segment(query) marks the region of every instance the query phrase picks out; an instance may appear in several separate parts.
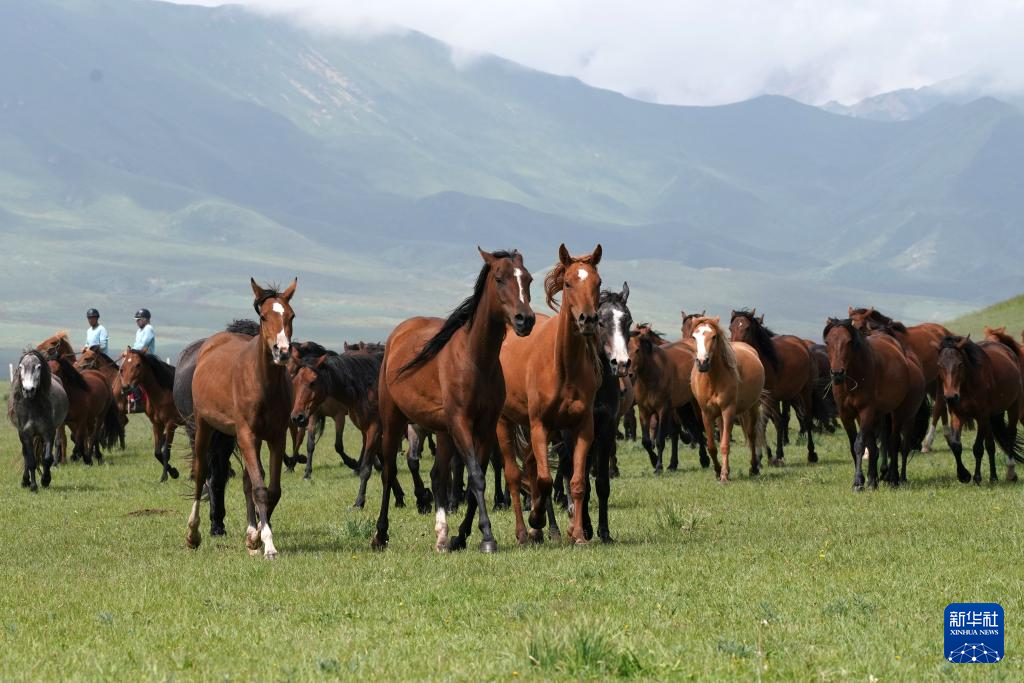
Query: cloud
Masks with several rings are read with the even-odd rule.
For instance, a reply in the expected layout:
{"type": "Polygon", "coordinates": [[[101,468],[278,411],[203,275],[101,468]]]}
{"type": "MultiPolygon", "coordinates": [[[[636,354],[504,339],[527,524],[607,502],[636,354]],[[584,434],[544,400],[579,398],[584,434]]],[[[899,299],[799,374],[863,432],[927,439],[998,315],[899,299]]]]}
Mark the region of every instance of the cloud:
{"type": "Polygon", "coordinates": [[[411,28],[452,44],[461,62],[475,54],[492,53],[543,71],[574,76],[590,84],[648,100],[680,104],[722,104],[766,93],[783,94],[814,104],[834,100],[849,103],[880,92],[927,85],[967,74],[1006,92],[1024,89],[1024,2],[1013,0],[844,0],[717,1],[683,0],[429,0],[238,0],[257,11],[286,14],[311,27],[360,34],[411,28]]]}

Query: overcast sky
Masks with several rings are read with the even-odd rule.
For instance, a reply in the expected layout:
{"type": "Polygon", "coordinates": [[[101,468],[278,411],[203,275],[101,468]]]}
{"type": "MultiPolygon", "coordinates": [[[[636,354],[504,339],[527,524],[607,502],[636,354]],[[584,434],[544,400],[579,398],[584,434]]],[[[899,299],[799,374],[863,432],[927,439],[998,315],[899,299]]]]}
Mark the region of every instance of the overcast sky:
{"type": "MultiPolygon", "coordinates": [[[[870,95],[906,87],[918,87],[968,74],[988,81],[993,91],[1021,89],[1024,77],[1024,0],[680,0],[237,0],[260,11],[284,12],[309,25],[357,33],[413,28],[452,44],[456,61],[471,60],[474,54],[493,53],[543,71],[575,76],[588,83],[651,101],[682,104],[721,104],[767,93],[782,94],[815,104],[835,99],[848,104],[870,95]]],[[[190,4],[223,4],[207,0],[191,0],[190,4]]]]}

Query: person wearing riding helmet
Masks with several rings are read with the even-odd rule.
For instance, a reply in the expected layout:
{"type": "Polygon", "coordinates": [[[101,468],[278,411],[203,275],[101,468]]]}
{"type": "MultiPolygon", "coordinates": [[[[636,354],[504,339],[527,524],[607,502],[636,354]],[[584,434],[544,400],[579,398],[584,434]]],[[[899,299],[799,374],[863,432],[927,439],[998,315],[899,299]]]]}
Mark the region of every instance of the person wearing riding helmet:
{"type": "MultiPolygon", "coordinates": [[[[136,338],[132,348],[145,353],[155,355],[155,333],[150,321],[151,315],[148,309],[140,308],[134,316],[137,326],[136,338]]],[[[145,409],[145,391],[140,387],[136,387],[134,392],[129,397],[129,411],[133,413],[140,412],[145,409]]]]}
{"type": "Polygon", "coordinates": [[[108,346],[108,333],[104,326],[99,324],[99,314],[98,310],[94,308],[90,308],[86,313],[87,320],[89,327],[86,332],[86,348],[98,347],[105,354],[109,353],[108,346]]]}
{"type": "Polygon", "coordinates": [[[150,354],[155,355],[155,333],[150,321],[151,315],[148,309],[142,308],[136,312],[134,317],[138,328],[135,341],[132,348],[150,354]]]}

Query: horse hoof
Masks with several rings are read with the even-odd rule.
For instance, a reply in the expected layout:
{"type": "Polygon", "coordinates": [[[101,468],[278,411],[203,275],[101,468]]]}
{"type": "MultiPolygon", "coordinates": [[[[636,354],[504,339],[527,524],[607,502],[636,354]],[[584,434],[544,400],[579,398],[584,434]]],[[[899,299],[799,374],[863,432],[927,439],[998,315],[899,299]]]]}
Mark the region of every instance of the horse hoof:
{"type": "Polygon", "coordinates": [[[395,507],[398,508],[404,508],[405,504],[404,497],[396,497],[395,503],[395,507]]]}
{"type": "Polygon", "coordinates": [[[168,478],[168,472],[164,471],[161,476],[159,482],[162,483],[166,482],[168,478]]]}
{"type": "Polygon", "coordinates": [[[1008,475],[1006,479],[1007,482],[1016,482],[1018,479],[1016,473],[1015,473],[1008,475]]]}
{"type": "Polygon", "coordinates": [[[211,537],[218,536],[226,536],[226,528],[222,525],[216,525],[218,526],[211,525],[210,529],[210,533],[211,537]]]}
{"type": "Polygon", "coordinates": [[[544,540],[543,531],[544,530],[532,528],[527,532],[530,542],[538,544],[542,544],[544,540]]]}
{"type": "Polygon", "coordinates": [[[922,445],[919,451],[920,453],[925,454],[932,452],[930,446],[924,445],[922,445]]]}
{"type": "Polygon", "coordinates": [[[677,471],[678,469],[678,464],[674,463],[669,465],[667,469],[670,471],[677,471]]]}
{"type": "Polygon", "coordinates": [[[655,467],[654,471],[652,472],[656,475],[660,475],[664,472],[662,467],[655,467]]]}
{"type": "Polygon", "coordinates": [[[466,548],[466,538],[460,535],[451,538],[448,545],[449,550],[454,552],[462,550],[466,548]]]}
{"type": "Polygon", "coordinates": [[[371,549],[381,551],[387,547],[388,541],[387,534],[382,534],[379,532],[375,532],[371,540],[371,549]]]}
{"type": "Polygon", "coordinates": [[[292,457],[293,464],[307,464],[308,460],[307,456],[299,454],[292,457]]]}
{"type": "Polygon", "coordinates": [[[817,463],[819,460],[818,455],[814,452],[812,452],[808,454],[808,462],[811,463],[817,463]]]}
{"type": "Polygon", "coordinates": [[[49,472],[45,472],[41,479],[41,484],[45,489],[50,485],[51,481],[51,477],[49,472]]]}
{"type": "Polygon", "coordinates": [[[265,551],[264,555],[264,559],[271,561],[276,560],[278,556],[278,552],[276,550],[272,551],[265,551]]]}
{"type": "Polygon", "coordinates": [[[562,536],[559,529],[551,529],[548,534],[548,538],[552,543],[559,544],[562,542],[562,536]]]}
{"type": "Polygon", "coordinates": [[[752,477],[756,477],[760,475],[761,473],[759,468],[753,467],[752,467],[749,472],[749,476],[752,477]]]}
{"type": "Polygon", "coordinates": [[[196,530],[187,530],[185,542],[188,549],[195,550],[200,546],[201,540],[201,535],[197,528],[196,530]]]}
{"type": "Polygon", "coordinates": [[[498,552],[498,546],[495,540],[485,540],[481,541],[479,549],[481,553],[490,554],[498,552]]]}
{"type": "Polygon", "coordinates": [[[964,472],[958,473],[957,478],[962,483],[969,483],[972,479],[970,474],[966,471],[964,472]]]}
{"type": "Polygon", "coordinates": [[[289,466],[286,462],[285,465],[284,471],[287,473],[293,473],[294,471],[294,465],[289,466]]]}
{"type": "Polygon", "coordinates": [[[30,492],[35,493],[39,492],[38,491],[38,486],[36,483],[32,483],[29,488],[30,492]]]}
{"type": "Polygon", "coordinates": [[[303,479],[307,481],[311,481],[311,472],[305,472],[303,476],[303,479]]]}
{"type": "Polygon", "coordinates": [[[702,469],[706,469],[706,468],[710,467],[710,459],[706,456],[700,457],[699,463],[702,469]]]}
{"type": "Polygon", "coordinates": [[[611,537],[609,532],[606,530],[599,533],[599,538],[603,544],[612,544],[616,541],[611,537]]]}
{"type": "Polygon", "coordinates": [[[170,466],[169,471],[170,477],[173,479],[178,479],[180,475],[179,471],[175,468],[170,466]]]}
{"type": "Polygon", "coordinates": [[[21,487],[24,488],[28,488],[30,484],[29,480],[25,479],[24,478],[21,482],[21,487]]]}

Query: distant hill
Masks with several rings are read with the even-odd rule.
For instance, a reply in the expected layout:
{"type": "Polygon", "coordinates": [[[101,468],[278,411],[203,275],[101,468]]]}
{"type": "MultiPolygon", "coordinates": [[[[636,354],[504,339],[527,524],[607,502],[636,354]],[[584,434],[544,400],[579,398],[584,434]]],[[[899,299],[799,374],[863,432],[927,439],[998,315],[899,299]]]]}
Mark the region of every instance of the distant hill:
{"type": "Polygon", "coordinates": [[[1024,295],[1021,295],[954,319],[944,324],[950,329],[958,334],[972,334],[973,338],[978,339],[982,337],[985,326],[994,327],[1006,326],[1008,332],[1019,339],[1021,332],[1024,328],[1024,295]]]}
{"type": "Polygon", "coordinates": [[[249,310],[247,277],[283,280],[299,274],[297,335],[339,345],[342,339],[379,339],[408,314],[443,314],[465,296],[479,265],[474,246],[520,248],[534,272],[550,266],[560,240],[577,252],[605,245],[604,281],[629,280],[638,316],[673,330],[679,309],[759,306],[777,329],[816,335],[825,317],[855,305],[877,305],[906,320],[947,318],[1022,290],[1024,114],[992,98],[940,107],[905,123],[838,116],[776,96],[719,107],[676,107],[645,103],[488,56],[456,67],[447,46],[418,33],[356,36],[307,31],[281,18],[256,15],[237,7],[208,8],[122,0],[7,0],[0,4],[0,234],[10,253],[1,270],[0,349],[14,349],[59,329],[81,327],[85,307],[100,307],[118,345],[133,335],[130,313],[143,304],[150,308],[167,352],[249,310]]]}
{"type": "Polygon", "coordinates": [[[906,121],[914,119],[939,107],[950,105],[961,105],[985,97],[991,97],[1020,108],[1024,107],[1024,92],[1009,90],[976,75],[969,74],[925,87],[901,89],[872,96],[850,105],[832,101],[822,105],[822,109],[836,114],[882,121],[906,121]]]}

